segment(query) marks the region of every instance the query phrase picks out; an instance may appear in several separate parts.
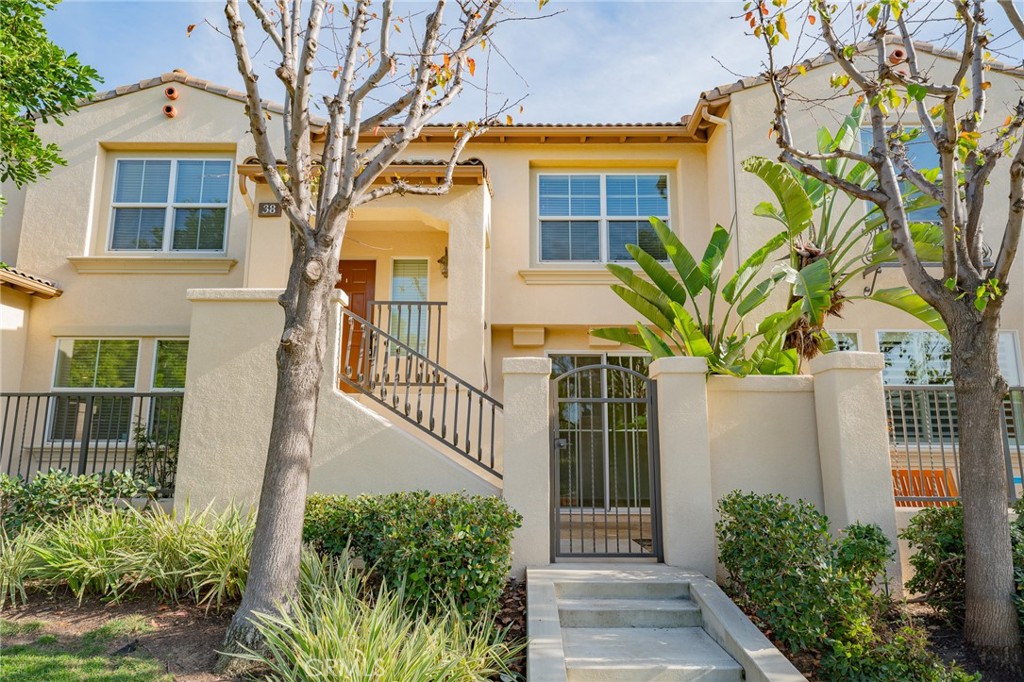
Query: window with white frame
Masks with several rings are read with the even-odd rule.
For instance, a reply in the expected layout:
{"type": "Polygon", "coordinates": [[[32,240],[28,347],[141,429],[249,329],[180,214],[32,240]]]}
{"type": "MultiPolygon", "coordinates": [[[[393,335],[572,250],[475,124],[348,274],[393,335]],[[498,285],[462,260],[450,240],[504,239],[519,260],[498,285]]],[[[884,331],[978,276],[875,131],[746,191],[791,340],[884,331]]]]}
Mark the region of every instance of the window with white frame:
{"type": "Polygon", "coordinates": [[[225,249],[232,162],[228,159],[133,159],[116,160],[109,244],[110,251],[221,252],[225,249]]]}
{"type": "Polygon", "coordinates": [[[90,399],[77,395],[57,396],[52,407],[49,432],[51,440],[81,440],[85,411],[91,407],[90,440],[128,441],[132,426],[132,393],[135,388],[140,342],[136,339],[79,339],[63,338],[58,341],[54,380],[54,389],[58,392],[75,389],[97,394],[90,399]]]}
{"type": "Polygon", "coordinates": [[[855,331],[828,331],[836,344],[835,351],[859,351],[859,332],[855,331]]]}
{"type": "Polygon", "coordinates": [[[666,260],[668,255],[647,218],[654,216],[669,222],[668,176],[664,174],[579,173],[567,174],[542,173],[538,175],[538,257],[540,262],[620,262],[633,260],[626,248],[629,243],[638,245],[658,260],[666,260]]]}
{"type": "Polygon", "coordinates": [[[189,343],[187,339],[157,339],[154,356],[154,368],[152,380],[152,387],[154,391],[180,391],[184,389],[185,383],[187,355],[189,343]]]}

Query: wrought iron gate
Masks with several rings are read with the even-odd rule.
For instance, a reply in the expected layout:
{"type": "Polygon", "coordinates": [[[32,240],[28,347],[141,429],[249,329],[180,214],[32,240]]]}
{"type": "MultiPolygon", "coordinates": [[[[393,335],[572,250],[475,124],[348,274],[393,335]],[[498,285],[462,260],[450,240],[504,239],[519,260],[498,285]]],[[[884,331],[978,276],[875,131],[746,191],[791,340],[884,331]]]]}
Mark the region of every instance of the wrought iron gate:
{"type": "Polygon", "coordinates": [[[645,557],[663,560],[659,515],[660,503],[656,393],[654,381],[640,372],[619,365],[596,364],[570,370],[552,381],[551,397],[552,561],[560,557],[645,557]]]}

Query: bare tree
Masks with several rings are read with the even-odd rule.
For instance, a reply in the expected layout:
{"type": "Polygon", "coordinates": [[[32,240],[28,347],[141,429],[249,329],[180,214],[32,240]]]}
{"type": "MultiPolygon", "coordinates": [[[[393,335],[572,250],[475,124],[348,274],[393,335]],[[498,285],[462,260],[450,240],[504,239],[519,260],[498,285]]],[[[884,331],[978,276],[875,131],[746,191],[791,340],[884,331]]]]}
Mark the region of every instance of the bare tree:
{"type": "MultiPolygon", "coordinates": [[[[959,51],[949,74],[923,68],[914,42],[915,32],[928,27],[929,18],[910,23],[908,0],[887,0],[855,6],[812,0],[799,15],[782,0],[772,0],[772,9],[765,3],[748,3],[747,20],[767,46],[769,80],[775,96],[774,128],[782,159],[806,175],[881,207],[902,269],[911,287],[942,315],[952,346],[952,374],[957,403],[966,548],[966,638],[984,654],[1007,665],[1021,666],[1021,641],[1013,599],[1015,593],[1008,516],[1007,483],[1001,432],[1002,405],[1007,388],[997,363],[998,328],[1012,265],[1019,250],[1024,212],[1024,145],[1019,134],[1024,123],[1024,100],[997,117],[998,124],[986,128],[989,61],[984,0],[954,0],[959,51]],[[863,98],[868,111],[871,148],[865,151],[844,147],[814,152],[801,149],[794,140],[787,108],[793,80],[801,75],[802,68],[777,68],[774,55],[781,40],[788,38],[788,25],[805,27],[823,40],[840,70],[831,78],[837,97],[846,92],[863,98]],[[938,201],[944,239],[941,275],[930,271],[917,255],[901,193],[900,182],[909,183],[938,201]],[[985,254],[984,223],[989,179],[996,170],[1009,173],[1009,200],[995,199],[988,211],[1006,215],[1000,245],[991,261],[985,254]],[[941,162],[940,174],[934,182],[908,159],[906,144],[917,133],[935,147],[941,162]],[[828,171],[828,160],[848,159],[868,165],[874,174],[874,184],[856,185],[828,171]],[[866,41],[857,43],[856,31],[867,28],[866,41]],[[886,43],[898,42],[903,53],[890,51],[886,43]]],[[[1000,0],[1020,38],[1024,41],[1024,26],[1010,1],[1000,0]]]]}
{"type": "Polygon", "coordinates": [[[399,31],[393,1],[354,0],[350,5],[319,0],[279,1],[266,5],[260,0],[246,0],[262,30],[256,43],[269,45],[285,94],[282,149],[276,151],[268,130],[269,121],[238,0],[226,0],[225,13],[246,93],[246,109],[257,154],[264,175],[290,224],[292,256],[286,287],[280,301],[286,318],[276,357],[278,373],[272,427],[260,499],[247,588],[224,644],[230,649],[258,644],[251,618],[255,612],[269,612],[288,604],[297,589],[303,519],[311,461],[319,387],[323,378],[329,302],[337,281],[340,249],[353,208],[391,194],[444,194],[450,189],[457,159],[478,126],[468,124],[456,132],[444,180],[435,186],[418,185],[399,179],[381,185],[381,174],[419,136],[423,127],[458,97],[475,66],[469,50],[481,45],[495,26],[502,0],[456,0],[452,22],[445,19],[448,2],[439,0],[424,20],[423,34],[404,55],[392,47],[393,34],[399,31]],[[315,71],[332,69],[337,89],[323,98],[327,113],[327,123],[316,124],[310,113],[315,71]],[[323,31],[325,24],[344,11],[348,29],[323,31]],[[381,128],[385,132],[376,143],[360,144],[360,135],[381,128]],[[321,34],[332,39],[338,48],[329,52],[321,46],[321,34]],[[313,132],[323,137],[322,150],[314,149],[313,132]]]}

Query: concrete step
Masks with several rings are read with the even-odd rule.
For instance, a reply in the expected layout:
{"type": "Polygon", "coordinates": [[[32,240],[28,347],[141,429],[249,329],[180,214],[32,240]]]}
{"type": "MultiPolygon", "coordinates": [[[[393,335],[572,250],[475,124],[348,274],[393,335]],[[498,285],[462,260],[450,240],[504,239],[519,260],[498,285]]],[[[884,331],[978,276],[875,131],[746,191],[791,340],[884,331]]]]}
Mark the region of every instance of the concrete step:
{"type": "Polygon", "coordinates": [[[562,638],[567,682],[742,682],[743,668],[700,627],[678,627],[674,628],[562,628],[562,638]]]}
{"type": "Polygon", "coordinates": [[[701,625],[700,609],[692,600],[680,598],[658,599],[632,599],[612,598],[598,599],[583,598],[579,599],[558,599],[559,620],[562,627],[591,628],[655,628],[696,627],[701,625]]]}
{"type": "Polygon", "coordinates": [[[680,582],[633,580],[606,581],[596,580],[594,581],[580,581],[556,583],[555,588],[556,597],[560,600],[567,599],[589,599],[593,600],[608,599],[689,599],[689,582],[680,582]]]}

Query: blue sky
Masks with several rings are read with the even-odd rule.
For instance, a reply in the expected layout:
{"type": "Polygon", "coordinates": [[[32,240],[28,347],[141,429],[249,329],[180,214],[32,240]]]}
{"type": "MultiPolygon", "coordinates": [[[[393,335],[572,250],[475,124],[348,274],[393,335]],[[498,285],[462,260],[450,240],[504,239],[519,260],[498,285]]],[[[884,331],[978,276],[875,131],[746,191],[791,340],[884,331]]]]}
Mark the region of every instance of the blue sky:
{"type": "MultiPolygon", "coordinates": [[[[548,19],[507,23],[499,27],[494,41],[515,70],[506,65],[491,48],[491,104],[527,96],[524,112],[513,111],[517,121],[586,122],[668,121],[690,112],[701,91],[762,70],[762,43],[744,34],[744,24],[730,17],[741,10],[741,0],[725,2],[553,0],[546,9],[561,12],[548,19]]],[[[46,21],[52,39],[97,68],[106,81],[99,89],[108,89],[180,67],[198,77],[227,85],[241,86],[229,40],[202,24],[187,38],[186,26],[208,19],[223,26],[222,2],[65,0],[46,21]]],[[[469,88],[460,102],[450,110],[447,120],[478,118],[485,107],[480,89],[469,88]]],[[[513,9],[522,16],[537,16],[536,1],[514,2],[513,9]]],[[[1005,27],[1005,20],[993,4],[996,32],[1005,27]]],[[[486,56],[477,55],[477,82],[481,80],[486,56]]],[[[416,11],[426,5],[412,1],[404,3],[408,11],[416,11]]],[[[1024,55],[1024,47],[1013,43],[1009,49],[1024,55]]],[[[260,83],[273,84],[270,72],[260,83]]],[[[252,22],[249,33],[255,35],[259,28],[252,22]]],[[[273,89],[263,95],[280,99],[273,89]]]]}

